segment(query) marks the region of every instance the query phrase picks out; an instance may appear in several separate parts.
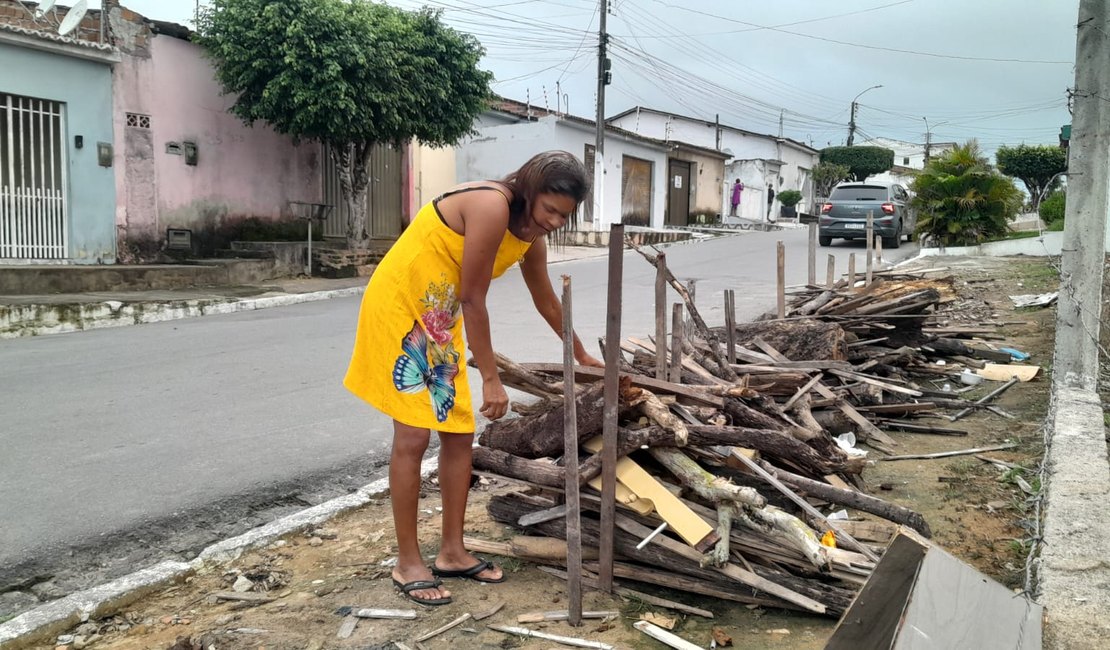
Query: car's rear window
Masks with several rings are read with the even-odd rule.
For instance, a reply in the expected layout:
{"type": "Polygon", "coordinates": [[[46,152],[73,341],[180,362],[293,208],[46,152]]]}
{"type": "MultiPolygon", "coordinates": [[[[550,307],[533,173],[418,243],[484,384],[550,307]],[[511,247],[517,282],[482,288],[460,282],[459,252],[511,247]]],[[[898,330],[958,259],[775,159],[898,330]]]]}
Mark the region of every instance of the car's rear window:
{"type": "Polygon", "coordinates": [[[881,186],[848,186],[837,188],[833,190],[830,200],[839,201],[886,201],[888,196],[888,188],[881,186]]]}

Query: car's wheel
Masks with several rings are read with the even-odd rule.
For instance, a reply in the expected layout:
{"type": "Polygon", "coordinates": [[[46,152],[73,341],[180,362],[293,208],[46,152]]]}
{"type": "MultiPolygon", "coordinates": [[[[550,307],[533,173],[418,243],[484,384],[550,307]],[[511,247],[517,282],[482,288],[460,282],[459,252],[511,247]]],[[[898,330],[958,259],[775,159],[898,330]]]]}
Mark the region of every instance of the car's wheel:
{"type": "Polygon", "coordinates": [[[818,241],[819,245],[823,247],[831,246],[832,240],[832,236],[820,236],[819,234],[818,241]]]}
{"type": "Polygon", "coordinates": [[[901,241],[901,234],[890,237],[882,237],[883,247],[886,249],[896,249],[900,247],[901,241]]]}

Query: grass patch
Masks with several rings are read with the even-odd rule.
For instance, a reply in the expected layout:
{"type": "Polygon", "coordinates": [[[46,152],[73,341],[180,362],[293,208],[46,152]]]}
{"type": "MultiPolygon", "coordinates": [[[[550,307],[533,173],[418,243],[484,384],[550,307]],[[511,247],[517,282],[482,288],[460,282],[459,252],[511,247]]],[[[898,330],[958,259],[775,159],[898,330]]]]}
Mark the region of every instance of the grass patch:
{"type": "Polygon", "coordinates": [[[1031,231],[1012,231],[1003,236],[987,239],[982,243],[988,243],[1000,241],[1015,240],[1039,237],[1041,233],[1035,229],[1031,231]]]}

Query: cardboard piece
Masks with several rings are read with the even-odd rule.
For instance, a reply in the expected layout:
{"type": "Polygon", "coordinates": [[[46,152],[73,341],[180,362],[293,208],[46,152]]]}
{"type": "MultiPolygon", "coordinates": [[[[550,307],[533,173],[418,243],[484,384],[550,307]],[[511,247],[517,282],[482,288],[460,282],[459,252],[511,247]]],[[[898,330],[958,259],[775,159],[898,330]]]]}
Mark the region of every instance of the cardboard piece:
{"type": "Polygon", "coordinates": [[[979,650],[1040,650],[1042,646],[1042,606],[994,581],[903,526],[839,623],[824,650],[890,649],[895,650],[949,650],[957,648],[975,648],[979,650]]]}
{"type": "Polygon", "coordinates": [[[1013,377],[1017,377],[1022,382],[1027,382],[1031,380],[1038,374],[1039,366],[1031,365],[1009,364],[994,364],[988,363],[983,368],[976,371],[976,374],[992,381],[1007,381],[1013,377]]]}

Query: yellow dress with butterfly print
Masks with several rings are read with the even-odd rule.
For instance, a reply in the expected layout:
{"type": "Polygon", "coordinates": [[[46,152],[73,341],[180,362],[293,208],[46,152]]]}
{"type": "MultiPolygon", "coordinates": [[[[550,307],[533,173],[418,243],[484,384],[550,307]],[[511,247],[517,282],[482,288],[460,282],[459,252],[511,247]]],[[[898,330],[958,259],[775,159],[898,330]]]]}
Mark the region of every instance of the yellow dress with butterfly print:
{"type": "MultiPolygon", "coordinates": [[[[464,238],[447,226],[438,212],[437,203],[450,192],[425,205],[375,269],[362,299],[354,349],[344,383],[349,390],[393,419],[412,426],[454,433],[474,433],[475,427],[474,410],[466,374],[463,322],[458,298],[464,238]]],[[[497,278],[522,258],[531,244],[507,232],[497,250],[492,277],[497,278]]],[[[467,187],[454,193],[478,190],[501,191],[493,187],[467,187]]]]}

